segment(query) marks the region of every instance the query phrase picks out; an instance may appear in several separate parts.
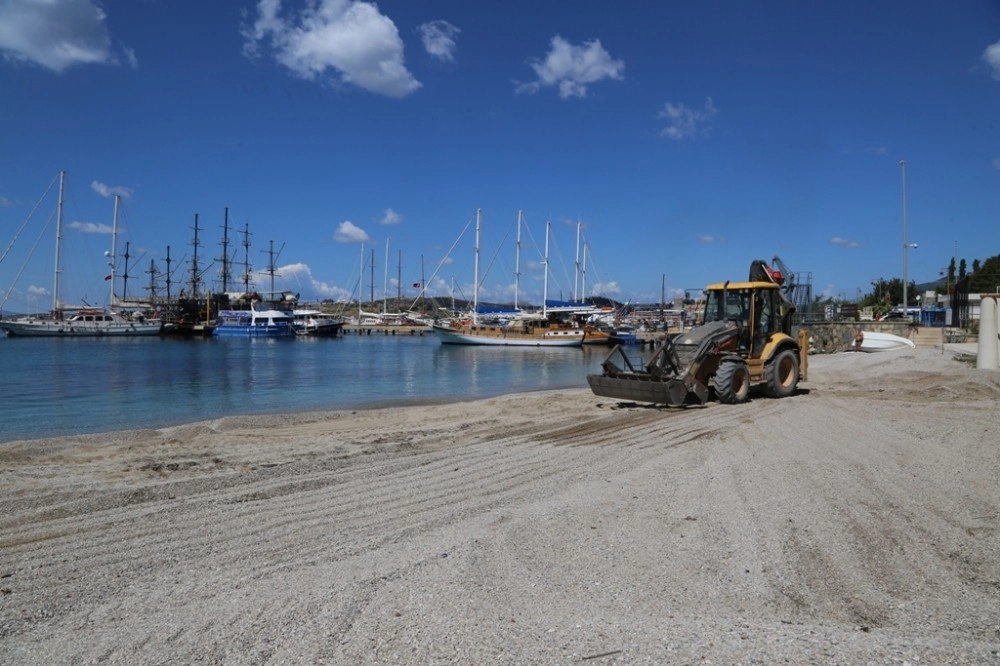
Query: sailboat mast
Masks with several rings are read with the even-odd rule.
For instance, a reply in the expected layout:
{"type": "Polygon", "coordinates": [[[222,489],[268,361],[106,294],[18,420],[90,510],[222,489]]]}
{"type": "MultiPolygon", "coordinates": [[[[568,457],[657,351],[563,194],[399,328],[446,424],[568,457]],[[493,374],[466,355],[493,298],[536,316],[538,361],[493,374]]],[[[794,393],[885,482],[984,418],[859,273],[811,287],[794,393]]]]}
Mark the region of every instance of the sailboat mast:
{"type": "Polygon", "coordinates": [[[129,275],[128,271],[130,254],[129,255],[130,243],[128,240],[125,246],[125,251],[123,255],[124,261],[124,269],[122,277],[123,281],[123,295],[121,301],[126,302],[127,300],[127,283],[129,279],[129,275]]]}
{"type": "Polygon", "coordinates": [[[171,292],[172,278],[170,248],[169,244],[166,248],[166,277],[165,281],[166,289],[166,296],[168,303],[171,299],[171,292]]]}
{"type": "Polygon", "coordinates": [[[588,245],[584,242],[583,249],[583,257],[581,287],[581,300],[585,300],[587,298],[586,281],[587,253],[588,255],[588,245]]]}
{"type": "Polygon", "coordinates": [[[60,171],[60,179],[57,215],[56,240],[53,291],[53,316],[59,311],[59,299],[61,251],[64,198],[64,187],[65,171],[60,171]]]}
{"type": "Polygon", "coordinates": [[[477,209],[476,216],[476,233],[474,253],[474,291],[473,312],[472,321],[474,326],[478,324],[478,302],[479,280],[480,233],[481,223],[481,209],[477,209]]]}
{"type": "Polygon", "coordinates": [[[243,289],[244,293],[249,293],[250,289],[251,275],[251,265],[249,261],[249,249],[251,244],[248,223],[245,223],[245,228],[243,232],[244,261],[243,266],[243,289]]]}
{"type": "Polygon", "coordinates": [[[110,298],[109,302],[112,308],[116,305],[115,293],[117,254],[116,253],[118,226],[120,195],[114,194],[114,200],[112,238],[111,250],[109,264],[111,270],[110,275],[110,298]]]}
{"type": "Polygon", "coordinates": [[[549,265],[549,234],[551,225],[551,221],[548,221],[546,225],[545,248],[544,260],[543,293],[543,302],[542,309],[543,315],[547,315],[547,292],[549,265]]]}
{"type": "Polygon", "coordinates": [[[388,283],[389,239],[387,237],[386,242],[384,270],[383,300],[383,315],[387,314],[387,297],[388,283]]]}
{"type": "Polygon", "coordinates": [[[580,241],[582,224],[578,220],[577,228],[576,251],[573,296],[573,302],[579,302],[577,289],[580,273],[580,252],[581,246],[580,241]]]}
{"type": "Polygon", "coordinates": [[[228,252],[229,244],[228,234],[229,230],[229,210],[227,206],[224,209],[224,221],[223,234],[221,244],[222,249],[220,277],[222,285],[222,293],[229,292],[229,285],[231,270],[230,261],[228,252]]]}
{"type": "Polygon", "coordinates": [[[190,298],[195,299],[199,298],[199,286],[200,278],[198,260],[199,237],[198,214],[194,214],[194,235],[192,244],[193,252],[191,265],[190,298]]]}
{"type": "Polygon", "coordinates": [[[362,301],[364,285],[363,284],[364,262],[365,252],[364,243],[361,243],[360,251],[359,274],[358,301],[358,324],[361,324],[362,318],[362,301]]]}
{"type": "Polygon", "coordinates": [[[515,284],[514,309],[518,310],[518,303],[520,276],[521,276],[520,267],[521,235],[521,229],[523,217],[523,210],[518,210],[517,227],[516,253],[515,272],[515,284]]]}

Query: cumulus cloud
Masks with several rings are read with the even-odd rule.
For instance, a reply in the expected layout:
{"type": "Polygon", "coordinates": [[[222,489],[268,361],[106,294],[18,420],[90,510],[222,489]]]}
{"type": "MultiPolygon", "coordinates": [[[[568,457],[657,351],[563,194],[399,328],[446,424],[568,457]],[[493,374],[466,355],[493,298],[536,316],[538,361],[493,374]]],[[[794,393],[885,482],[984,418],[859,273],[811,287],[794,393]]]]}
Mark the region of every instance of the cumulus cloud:
{"type": "Polygon", "coordinates": [[[372,3],[355,0],[319,0],[308,2],[302,10],[282,17],[280,0],[258,0],[256,16],[252,24],[244,23],[240,31],[244,39],[244,53],[253,59],[266,51],[298,77],[311,81],[331,73],[345,84],[354,85],[370,92],[391,97],[405,97],[422,86],[405,67],[402,42],[395,24],[372,3]]]}
{"type": "Polygon", "coordinates": [[[26,292],[30,296],[46,296],[50,293],[48,289],[41,286],[32,285],[27,288],[26,292]]]}
{"type": "Polygon", "coordinates": [[[130,68],[134,69],[138,69],[138,60],[134,50],[127,47],[123,47],[123,53],[126,61],[130,68]]]}
{"type": "Polygon", "coordinates": [[[96,63],[101,64],[117,64],[118,60],[111,50],[111,40],[105,23],[106,15],[97,2],[90,0],[6,0],[0,3],[0,52],[6,60],[38,65],[59,73],[75,65],[96,63]]]}
{"type": "Polygon", "coordinates": [[[459,28],[444,20],[436,20],[420,25],[417,29],[427,53],[441,60],[453,62],[456,49],[456,37],[461,32],[459,28]]]}
{"type": "Polygon", "coordinates": [[[126,199],[130,197],[132,193],[132,189],[122,186],[109,186],[96,180],[91,183],[91,189],[104,198],[110,198],[116,195],[126,199]]]}
{"type": "Polygon", "coordinates": [[[990,67],[993,78],[1000,81],[1000,41],[999,41],[988,46],[984,51],[981,57],[984,62],[990,67]]]}
{"type": "Polygon", "coordinates": [[[710,122],[718,112],[714,105],[712,100],[709,96],[701,109],[691,108],[682,103],[673,104],[668,101],[658,115],[658,118],[667,120],[667,124],[661,132],[661,136],[674,140],[681,140],[698,136],[704,136],[710,134],[711,130],[710,122]]]}
{"type": "Polygon", "coordinates": [[[605,283],[598,283],[593,285],[590,289],[591,293],[596,294],[604,295],[617,294],[621,293],[621,289],[617,281],[610,281],[605,283]]]}
{"type": "MultiPolygon", "coordinates": [[[[275,290],[294,292],[305,299],[330,300],[346,302],[350,300],[352,296],[351,292],[343,288],[316,278],[312,273],[311,268],[308,264],[297,262],[276,268],[275,275],[275,290]]],[[[259,284],[271,279],[270,273],[262,270],[256,272],[256,279],[259,284]]]]}
{"type": "Polygon", "coordinates": [[[113,233],[113,229],[109,226],[105,224],[75,221],[67,225],[73,230],[88,234],[109,234],[113,233]]]}
{"type": "Polygon", "coordinates": [[[835,236],[831,239],[831,243],[838,246],[842,247],[853,248],[858,248],[862,246],[859,242],[835,236]]]}
{"type": "Polygon", "coordinates": [[[389,207],[384,213],[380,220],[380,224],[387,225],[395,225],[402,222],[402,216],[389,207]]]}
{"type": "Polygon", "coordinates": [[[369,242],[370,238],[366,232],[349,221],[343,221],[337,228],[334,234],[334,240],[339,243],[354,243],[369,242]]]}
{"type": "Polygon", "coordinates": [[[534,93],[544,87],[556,86],[561,98],[586,97],[589,86],[605,79],[623,79],[624,61],[613,59],[597,39],[585,43],[581,46],[575,46],[557,34],[551,41],[551,48],[544,60],[530,63],[538,78],[535,82],[518,83],[517,92],[534,93]]]}

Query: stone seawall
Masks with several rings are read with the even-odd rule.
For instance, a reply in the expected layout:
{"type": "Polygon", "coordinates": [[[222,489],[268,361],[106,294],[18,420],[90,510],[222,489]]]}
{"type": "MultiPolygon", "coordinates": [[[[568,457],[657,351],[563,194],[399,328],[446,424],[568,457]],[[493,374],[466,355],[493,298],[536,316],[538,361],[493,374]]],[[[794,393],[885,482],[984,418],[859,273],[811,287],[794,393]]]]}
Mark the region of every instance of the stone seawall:
{"type": "Polygon", "coordinates": [[[864,331],[871,331],[885,333],[911,339],[914,327],[909,323],[902,321],[867,321],[865,322],[814,322],[802,325],[809,330],[810,344],[810,353],[833,353],[845,351],[853,345],[853,341],[856,330],[860,328],[864,331]]]}

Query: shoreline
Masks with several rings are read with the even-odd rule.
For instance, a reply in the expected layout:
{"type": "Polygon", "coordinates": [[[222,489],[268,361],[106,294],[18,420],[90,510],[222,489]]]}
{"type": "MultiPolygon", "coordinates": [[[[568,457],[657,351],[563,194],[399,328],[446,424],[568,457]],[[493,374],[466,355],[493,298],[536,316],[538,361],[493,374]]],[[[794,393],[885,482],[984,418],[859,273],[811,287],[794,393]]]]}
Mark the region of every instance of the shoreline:
{"type": "Polygon", "coordinates": [[[546,390],[456,402],[268,417],[228,417],[166,428],[21,442],[0,448],[0,599],[0,638],[9,661],[20,663],[533,663],[777,663],[984,663],[1000,655],[1000,494],[1000,423],[995,419],[1000,371],[981,371],[937,349],[810,357],[810,380],[791,398],[679,409],[634,406],[596,397],[587,388],[546,390]]]}

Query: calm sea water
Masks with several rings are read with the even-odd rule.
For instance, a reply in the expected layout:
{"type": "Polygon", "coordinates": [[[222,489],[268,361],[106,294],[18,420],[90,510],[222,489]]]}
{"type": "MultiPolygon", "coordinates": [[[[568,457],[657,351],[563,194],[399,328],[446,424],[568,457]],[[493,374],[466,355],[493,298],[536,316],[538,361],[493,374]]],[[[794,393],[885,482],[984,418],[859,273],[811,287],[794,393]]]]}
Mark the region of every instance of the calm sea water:
{"type": "Polygon", "coordinates": [[[164,426],[234,415],[362,408],[393,403],[479,398],[533,390],[587,386],[586,373],[597,372],[608,350],[604,347],[576,349],[520,349],[442,345],[435,334],[417,335],[349,335],[334,339],[284,339],[280,340],[136,338],[128,339],[13,339],[0,336],[0,442],[56,436],[164,426]]]}

